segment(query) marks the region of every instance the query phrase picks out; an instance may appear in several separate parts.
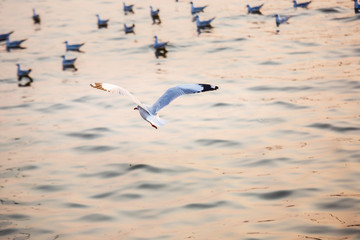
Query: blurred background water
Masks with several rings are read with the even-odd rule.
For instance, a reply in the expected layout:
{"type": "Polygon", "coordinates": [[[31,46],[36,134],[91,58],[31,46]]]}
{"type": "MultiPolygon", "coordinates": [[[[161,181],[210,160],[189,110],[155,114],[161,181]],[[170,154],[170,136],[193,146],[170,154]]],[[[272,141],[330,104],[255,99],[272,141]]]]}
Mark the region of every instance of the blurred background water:
{"type": "Polygon", "coordinates": [[[0,158],[0,239],[300,239],[360,239],[360,140],[359,25],[360,15],[355,15],[352,1],[314,0],[308,9],[293,9],[291,1],[266,1],[261,15],[247,15],[246,4],[255,5],[261,1],[194,1],[195,6],[208,5],[200,19],[215,18],[212,29],[198,34],[191,15],[189,1],[134,1],[134,14],[124,15],[121,2],[110,0],[94,1],[0,0],[0,34],[12,31],[11,40],[28,39],[22,44],[26,49],[6,51],[4,41],[0,45],[0,158]],[[207,83],[220,86],[218,91],[181,97],[159,113],[170,123],[157,130],[141,119],[133,103],[124,97],[107,94],[91,88],[91,82],[109,82],[126,88],[147,104],[152,104],[167,88],[184,83],[207,83]],[[30,87],[18,87],[15,63],[20,63],[23,69],[31,68],[34,81],[30,87]],[[169,45],[166,57],[156,57],[152,45],[155,34],[169,45]],[[62,70],[61,57],[64,53],[68,59],[76,57],[77,71],[62,70]],[[161,25],[151,23],[149,4],[160,9],[161,25]],[[71,44],[85,42],[82,53],[65,51],[65,40],[71,44]],[[274,13],[292,15],[288,23],[276,28],[274,13]],[[95,14],[110,19],[108,28],[97,29],[95,14]],[[32,7],[41,15],[41,25],[32,23],[32,7]],[[123,23],[135,25],[135,34],[124,34],[123,23]]]}

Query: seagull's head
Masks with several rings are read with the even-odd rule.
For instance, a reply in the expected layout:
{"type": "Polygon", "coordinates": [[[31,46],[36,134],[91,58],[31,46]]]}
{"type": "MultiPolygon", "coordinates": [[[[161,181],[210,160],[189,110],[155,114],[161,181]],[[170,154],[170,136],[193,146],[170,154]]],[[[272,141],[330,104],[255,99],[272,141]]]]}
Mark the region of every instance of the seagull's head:
{"type": "Polygon", "coordinates": [[[278,14],[274,14],[274,17],[278,17],[279,15],[278,14]]]}
{"type": "Polygon", "coordinates": [[[16,66],[20,67],[20,64],[17,63],[16,66]]]}
{"type": "Polygon", "coordinates": [[[67,42],[69,41],[64,41],[65,44],[69,43],[67,42]]]}

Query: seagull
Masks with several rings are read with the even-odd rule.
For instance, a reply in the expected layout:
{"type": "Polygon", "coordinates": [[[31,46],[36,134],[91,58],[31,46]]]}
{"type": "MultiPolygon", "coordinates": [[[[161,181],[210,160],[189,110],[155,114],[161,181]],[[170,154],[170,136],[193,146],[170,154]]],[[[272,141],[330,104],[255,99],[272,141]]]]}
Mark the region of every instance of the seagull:
{"type": "Polygon", "coordinates": [[[32,70],[31,69],[25,70],[21,70],[20,65],[21,64],[16,64],[17,66],[17,71],[18,81],[19,81],[24,77],[28,78],[32,83],[33,80],[29,75],[32,70]]]}
{"type": "Polygon", "coordinates": [[[290,17],[291,16],[280,16],[277,14],[274,15],[275,18],[277,27],[281,26],[280,25],[280,24],[285,23],[287,22],[290,17]]]}
{"type": "Polygon", "coordinates": [[[12,41],[9,40],[9,35],[6,40],[6,50],[9,52],[11,48],[12,48],[24,49],[25,48],[21,46],[21,43],[27,40],[27,39],[12,41]]]}
{"type": "Polygon", "coordinates": [[[107,20],[100,19],[100,18],[99,14],[96,14],[96,15],[98,19],[98,28],[106,27],[104,28],[106,28],[108,24],[109,19],[105,19],[107,20]]]}
{"type": "Polygon", "coordinates": [[[161,50],[166,51],[166,48],[165,47],[167,46],[168,42],[158,42],[158,37],[156,36],[154,36],[155,40],[154,41],[153,47],[158,51],[161,50]]]}
{"type": "Polygon", "coordinates": [[[262,4],[257,6],[251,7],[249,6],[251,5],[247,5],[248,10],[248,14],[261,14],[260,10],[261,8],[264,4],[262,4]]]}
{"type": "Polygon", "coordinates": [[[31,9],[33,10],[33,16],[32,17],[35,24],[40,24],[40,18],[39,14],[36,13],[35,9],[31,9]]]}
{"type": "Polygon", "coordinates": [[[215,17],[208,20],[200,21],[199,17],[197,14],[195,18],[196,19],[196,23],[198,28],[205,28],[210,27],[211,29],[212,25],[211,27],[211,23],[215,18],[215,17]]]}
{"type": "Polygon", "coordinates": [[[295,8],[299,7],[303,8],[307,8],[308,6],[311,2],[311,1],[301,3],[297,3],[296,0],[293,0],[293,7],[295,8]]]}
{"type": "Polygon", "coordinates": [[[0,41],[6,41],[7,39],[14,31],[11,31],[11,32],[3,34],[0,34],[0,41]]]}
{"type": "Polygon", "coordinates": [[[360,7],[358,1],[359,0],[354,0],[354,9],[355,13],[360,13],[360,7]]]}
{"type": "Polygon", "coordinates": [[[68,41],[63,42],[66,44],[66,51],[76,51],[80,52],[80,50],[81,52],[80,47],[84,45],[86,43],[76,44],[68,44],[68,41]]]}
{"type": "Polygon", "coordinates": [[[111,84],[105,83],[93,83],[89,85],[94,88],[112,93],[128,96],[137,105],[133,110],[138,110],[142,118],[146,121],[150,123],[152,127],[156,129],[162,126],[168,122],[158,117],[157,113],[171,102],[181,95],[198,93],[203,92],[217,90],[218,86],[211,85],[207,84],[185,84],[176,86],[168,89],[152,106],[148,106],[143,104],[133,95],[127,90],[119,86],[111,84]]]}
{"type": "Polygon", "coordinates": [[[155,24],[157,20],[159,25],[161,22],[159,14],[160,9],[159,11],[159,9],[155,10],[154,11],[152,6],[150,6],[150,14],[152,18],[153,22],[153,24],[155,24]]]}
{"type": "Polygon", "coordinates": [[[65,70],[67,68],[74,68],[76,70],[75,66],[74,64],[77,58],[70,59],[66,59],[64,55],[61,56],[63,60],[62,61],[63,70],[65,70]]]}
{"type": "Polygon", "coordinates": [[[126,34],[130,33],[134,33],[134,30],[135,24],[130,25],[132,26],[126,26],[128,25],[124,24],[124,30],[126,34]]]}
{"type": "Polygon", "coordinates": [[[204,9],[208,6],[206,5],[207,6],[198,7],[194,7],[192,0],[190,3],[191,7],[191,14],[196,14],[204,11],[204,9]]]}
{"type": "Polygon", "coordinates": [[[124,1],[123,4],[123,9],[125,13],[135,13],[133,11],[133,7],[134,5],[133,4],[129,5],[126,5],[124,1]]]}

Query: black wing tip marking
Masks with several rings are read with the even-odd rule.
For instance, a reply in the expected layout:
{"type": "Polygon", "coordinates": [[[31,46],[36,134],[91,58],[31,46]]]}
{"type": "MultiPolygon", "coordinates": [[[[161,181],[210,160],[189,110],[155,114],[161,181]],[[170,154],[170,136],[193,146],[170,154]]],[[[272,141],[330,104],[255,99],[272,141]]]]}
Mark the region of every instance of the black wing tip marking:
{"type": "Polygon", "coordinates": [[[213,91],[219,89],[219,87],[214,85],[206,84],[197,84],[203,87],[203,90],[199,91],[202,92],[209,91],[213,91]]]}

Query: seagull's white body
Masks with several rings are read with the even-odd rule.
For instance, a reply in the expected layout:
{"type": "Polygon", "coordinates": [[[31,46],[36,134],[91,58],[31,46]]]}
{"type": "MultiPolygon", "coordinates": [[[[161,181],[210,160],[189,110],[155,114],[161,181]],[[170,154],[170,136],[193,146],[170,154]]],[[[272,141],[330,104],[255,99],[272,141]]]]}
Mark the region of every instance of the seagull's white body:
{"type": "Polygon", "coordinates": [[[134,30],[135,24],[133,24],[129,26],[128,27],[125,23],[124,25],[124,29],[125,33],[134,33],[134,30]]]}
{"type": "Polygon", "coordinates": [[[280,16],[277,14],[274,15],[275,17],[277,28],[280,24],[285,23],[286,23],[290,17],[291,16],[280,16]]]}
{"type": "Polygon", "coordinates": [[[146,121],[150,123],[152,127],[156,128],[163,126],[167,121],[162,119],[158,117],[157,113],[171,102],[181,95],[199,93],[201,92],[217,90],[218,88],[217,86],[206,84],[186,84],[180,85],[170,88],[151,106],[147,106],[143,104],[133,95],[127,90],[119,86],[111,84],[105,83],[91,83],[90,86],[97,89],[109,92],[127,96],[137,105],[133,110],[138,110],[142,118],[146,121]]]}
{"type": "Polygon", "coordinates": [[[32,16],[34,23],[40,23],[40,18],[39,14],[36,13],[35,9],[33,9],[33,16],[32,16]]]}
{"type": "Polygon", "coordinates": [[[263,4],[256,6],[252,7],[249,5],[247,5],[249,15],[251,13],[261,13],[260,11],[262,7],[264,4],[263,4]]]}
{"type": "Polygon", "coordinates": [[[106,26],[108,23],[109,19],[108,19],[104,20],[106,19],[101,19],[99,15],[100,14],[96,14],[98,21],[98,26],[106,26]]]}
{"type": "Polygon", "coordinates": [[[27,39],[20,40],[10,41],[9,36],[6,38],[6,48],[8,52],[11,48],[24,48],[22,47],[21,47],[21,43],[27,40],[27,39]]]}
{"type": "Polygon", "coordinates": [[[70,59],[66,59],[64,55],[62,57],[62,60],[63,58],[62,63],[63,67],[66,67],[73,66],[76,60],[76,58],[70,59]]]}
{"type": "Polygon", "coordinates": [[[154,41],[153,47],[157,50],[165,50],[165,48],[167,44],[167,42],[158,42],[158,37],[156,36],[154,36],[155,40],[154,41]]]}
{"type": "Polygon", "coordinates": [[[126,5],[124,1],[123,6],[124,13],[125,12],[133,12],[133,7],[134,5],[133,4],[129,5],[126,5]]]}
{"type": "Polygon", "coordinates": [[[215,18],[215,17],[208,20],[200,21],[202,20],[200,20],[198,15],[196,15],[196,23],[198,28],[202,28],[211,27],[211,23],[215,18]]]}
{"type": "Polygon", "coordinates": [[[0,34],[0,41],[6,41],[7,39],[14,31],[11,31],[11,32],[3,34],[0,34]]]}
{"type": "Polygon", "coordinates": [[[66,44],[66,51],[80,51],[80,47],[84,45],[86,43],[76,44],[71,44],[71,46],[68,42],[68,41],[63,42],[66,44]]]}
{"type": "Polygon", "coordinates": [[[296,0],[293,0],[293,7],[296,8],[300,7],[301,8],[307,8],[308,6],[311,2],[311,1],[299,3],[298,4],[296,0]]]}
{"type": "Polygon", "coordinates": [[[16,64],[17,66],[17,72],[18,80],[20,81],[23,77],[27,77],[31,82],[32,80],[32,79],[29,75],[32,70],[30,69],[26,70],[22,70],[20,66],[20,64],[16,64]]]}
{"type": "Polygon", "coordinates": [[[191,14],[196,14],[204,11],[204,10],[207,6],[198,7],[194,7],[192,0],[190,3],[191,7],[191,14]]]}

